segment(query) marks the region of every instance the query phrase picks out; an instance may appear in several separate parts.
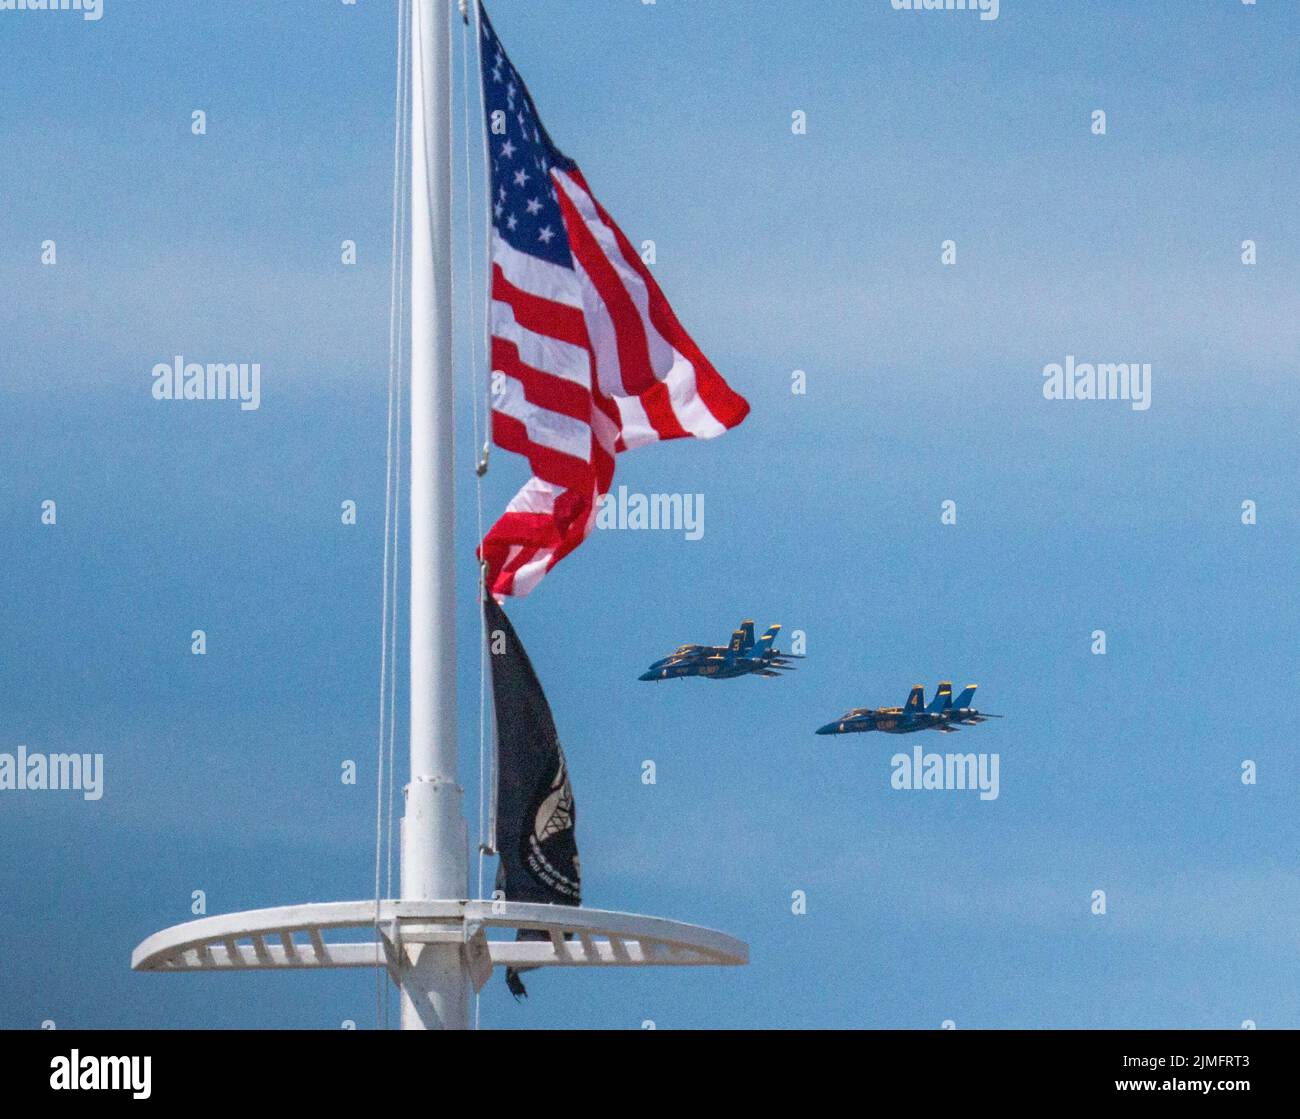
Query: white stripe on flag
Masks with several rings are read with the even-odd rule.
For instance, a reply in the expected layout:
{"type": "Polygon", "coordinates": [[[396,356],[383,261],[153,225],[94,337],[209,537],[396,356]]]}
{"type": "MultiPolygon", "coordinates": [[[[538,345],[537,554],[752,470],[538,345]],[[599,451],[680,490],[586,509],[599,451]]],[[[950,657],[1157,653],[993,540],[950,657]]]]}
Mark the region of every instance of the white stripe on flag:
{"type": "MultiPolygon", "coordinates": [[[[553,172],[614,269],[635,307],[645,331],[653,374],[668,386],[672,409],[680,425],[694,437],[709,439],[728,430],[717,421],[698,394],[694,365],[661,336],[649,316],[649,293],[642,277],[628,264],[613,231],[601,220],[592,197],[564,172],[553,172]]],[[[589,333],[597,359],[597,381],[607,396],[621,397],[623,390],[617,355],[615,327],[599,292],[581,266],[575,261],[589,323],[589,333]]],[[[620,398],[620,413],[625,417],[624,444],[630,448],[658,439],[641,406],[624,409],[620,398]]]]}
{"type": "Polygon", "coordinates": [[[550,550],[541,550],[536,553],[536,558],[520,566],[515,573],[513,583],[513,594],[518,597],[523,597],[530,593],[546,574],[550,566],[554,552],[550,550]]]}
{"type": "Polygon", "coordinates": [[[723,433],[728,429],[716,419],[698,392],[694,364],[674,349],[675,363],[665,379],[669,392],[673,411],[682,427],[695,437],[703,439],[711,439],[723,433]]]}
{"type": "Polygon", "coordinates": [[[633,302],[644,327],[647,341],[650,366],[657,379],[663,380],[674,364],[675,351],[653,326],[649,316],[649,294],[642,278],[626,261],[613,231],[601,220],[593,199],[565,173],[556,170],[555,176],[571,200],[605,256],[614,268],[622,285],[633,302]]]}
{"type": "Polygon", "coordinates": [[[587,388],[591,385],[590,357],[586,350],[550,336],[537,333],[522,326],[515,319],[513,309],[510,304],[495,299],[491,306],[493,335],[515,344],[522,362],[532,367],[587,388]]]}
{"type": "Polygon", "coordinates": [[[616,453],[616,444],[621,430],[605,413],[600,407],[592,407],[592,428],[598,444],[612,459],[616,453]]]}
{"type": "Polygon", "coordinates": [[[625,449],[632,449],[658,440],[658,434],[650,422],[639,397],[616,396],[613,399],[620,416],[620,426],[625,449]]]}
{"type": "Polygon", "coordinates": [[[555,496],[565,491],[561,488],[536,477],[531,477],[510,501],[506,508],[507,513],[549,514],[553,512],[555,496]]]}
{"type": "Polygon", "coordinates": [[[501,238],[494,230],[492,236],[492,256],[494,263],[499,264],[506,278],[516,287],[537,297],[581,309],[584,305],[581,292],[571,269],[518,251],[501,238]]]}
{"type": "Polygon", "coordinates": [[[523,383],[503,373],[496,384],[500,391],[494,392],[492,398],[492,409],[523,423],[529,440],[534,443],[590,463],[591,439],[591,428],[589,423],[556,413],[526,399],[523,383]]]}
{"type": "Polygon", "coordinates": [[[596,379],[602,394],[608,397],[619,398],[625,394],[618,353],[616,329],[607,308],[585,270],[575,259],[574,268],[584,299],[584,311],[588,335],[596,361],[596,379]]]}

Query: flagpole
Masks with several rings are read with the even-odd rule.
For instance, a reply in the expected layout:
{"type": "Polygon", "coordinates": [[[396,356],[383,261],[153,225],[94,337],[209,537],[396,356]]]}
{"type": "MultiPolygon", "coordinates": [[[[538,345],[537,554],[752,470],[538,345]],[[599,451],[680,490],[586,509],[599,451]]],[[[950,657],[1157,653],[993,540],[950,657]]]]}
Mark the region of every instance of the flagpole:
{"type": "MultiPolygon", "coordinates": [[[[206,916],[161,930],[138,944],[132,955],[133,970],[156,972],[386,968],[400,986],[402,1029],[469,1028],[468,992],[486,983],[495,969],[581,968],[744,965],[749,959],[745,943],[710,929],[637,914],[513,900],[468,900],[468,834],[457,777],[451,255],[451,179],[450,0],[410,0],[411,147],[410,648],[410,775],[401,830],[400,898],[296,904],[206,916]],[[344,929],[363,934],[360,942],[337,938],[344,929]]],[[[514,826],[535,835],[536,812],[514,812],[514,826]]],[[[546,708],[539,686],[531,705],[536,711],[546,708]]]]}
{"type": "MultiPolygon", "coordinates": [[[[456,900],[468,897],[467,833],[457,766],[451,260],[450,18],[452,0],[412,0],[411,117],[411,266],[410,697],[410,774],[401,833],[401,899],[405,901],[456,900]]],[[[402,1029],[466,1028],[468,1024],[468,973],[463,940],[407,944],[400,968],[402,1029]]]]}

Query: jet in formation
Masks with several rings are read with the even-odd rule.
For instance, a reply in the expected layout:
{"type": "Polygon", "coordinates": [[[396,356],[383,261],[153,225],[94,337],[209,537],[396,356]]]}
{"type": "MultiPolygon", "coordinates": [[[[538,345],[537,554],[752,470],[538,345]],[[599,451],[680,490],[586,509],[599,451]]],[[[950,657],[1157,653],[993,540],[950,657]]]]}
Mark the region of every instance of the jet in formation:
{"type": "Polygon", "coordinates": [[[793,670],[792,659],[803,659],[802,655],[782,653],[773,646],[781,625],[771,626],[756,642],[754,622],[746,619],[732,635],[726,646],[682,645],[668,656],[655,662],[638,679],[645,681],[655,681],[680,677],[695,676],[723,679],[752,674],[767,678],[779,676],[785,670],[793,670]]]}
{"type": "Polygon", "coordinates": [[[954,702],[951,682],[941,682],[935,697],[928,707],[924,702],[924,688],[920,684],[913,687],[904,706],[896,707],[854,709],[818,729],[817,734],[826,735],[875,731],[896,734],[903,734],[930,729],[945,733],[957,732],[959,725],[972,725],[1003,716],[980,712],[971,706],[977,685],[968,685],[954,702]]]}

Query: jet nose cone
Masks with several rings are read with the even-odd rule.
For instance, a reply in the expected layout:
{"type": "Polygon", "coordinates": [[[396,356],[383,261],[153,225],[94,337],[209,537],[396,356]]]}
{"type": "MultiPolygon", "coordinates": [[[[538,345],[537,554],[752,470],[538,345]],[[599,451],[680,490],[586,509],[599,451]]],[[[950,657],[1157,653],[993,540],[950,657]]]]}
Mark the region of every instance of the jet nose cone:
{"type": "Polygon", "coordinates": [[[820,727],[815,733],[819,735],[830,735],[838,733],[839,729],[839,722],[833,722],[820,727]]]}
{"type": "Polygon", "coordinates": [[[645,672],[638,677],[639,680],[644,681],[652,681],[658,678],[658,672],[651,670],[645,672]]]}

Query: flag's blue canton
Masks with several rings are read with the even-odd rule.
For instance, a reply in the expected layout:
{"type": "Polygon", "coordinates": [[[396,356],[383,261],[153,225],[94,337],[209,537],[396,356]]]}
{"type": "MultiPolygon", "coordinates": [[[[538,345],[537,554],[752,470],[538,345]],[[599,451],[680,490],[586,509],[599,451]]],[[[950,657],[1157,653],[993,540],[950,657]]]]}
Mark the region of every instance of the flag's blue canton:
{"type": "Polygon", "coordinates": [[[549,174],[553,167],[568,169],[574,164],[552,144],[523,81],[508,59],[484,12],[482,19],[483,36],[482,57],[491,174],[493,223],[500,236],[514,248],[568,268],[573,265],[554,183],[549,174]],[[504,118],[505,133],[494,132],[493,121],[504,118]]]}

